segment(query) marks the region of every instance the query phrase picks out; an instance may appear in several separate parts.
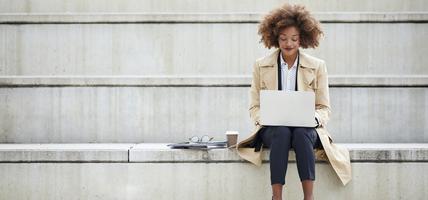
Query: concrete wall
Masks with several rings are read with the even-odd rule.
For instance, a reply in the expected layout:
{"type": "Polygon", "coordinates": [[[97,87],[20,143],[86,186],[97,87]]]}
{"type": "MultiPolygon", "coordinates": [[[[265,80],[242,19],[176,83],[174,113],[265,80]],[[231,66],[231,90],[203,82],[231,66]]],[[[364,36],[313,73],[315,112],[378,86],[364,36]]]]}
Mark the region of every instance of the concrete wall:
{"type": "MultiPolygon", "coordinates": [[[[257,33],[257,24],[251,23],[241,24],[61,24],[0,25],[0,75],[234,75],[251,74],[252,66],[256,59],[270,52],[261,45],[257,33]]],[[[328,23],[323,25],[326,36],[317,50],[306,51],[326,61],[330,75],[347,75],[351,74],[360,75],[427,75],[428,71],[425,65],[428,61],[428,42],[425,37],[428,33],[428,28],[425,23],[407,23],[403,24],[387,23],[383,24],[373,23],[328,23]]]]}
{"type": "MultiPolygon", "coordinates": [[[[241,139],[250,132],[252,126],[249,119],[248,108],[248,87],[40,87],[0,88],[0,95],[0,132],[0,142],[7,142],[25,143],[38,142],[42,143],[51,142],[58,143],[81,142],[179,142],[185,140],[190,136],[208,134],[223,140],[225,130],[237,130],[242,134],[241,139]]],[[[428,90],[424,88],[334,88],[330,88],[331,104],[333,113],[328,127],[336,142],[428,142],[428,128],[426,124],[428,117],[428,90]]]]}
{"type": "MultiPolygon", "coordinates": [[[[0,182],[0,191],[3,199],[12,199],[19,200],[30,199],[34,200],[79,199],[125,199],[129,200],[138,199],[169,199],[180,200],[184,199],[195,200],[203,199],[207,200],[222,199],[228,200],[237,199],[257,200],[262,199],[270,199],[271,191],[269,187],[269,165],[265,164],[259,169],[249,164],[237,163],[182,163],[178,164],[166,163],[33,163],[29,164],[17,163],[0,163],[0,174],[2,178],[0,182]]],[[[317,172],[315,192],[315,197],[320,199],[343,200],[341,199],[357,200],[364,199],[368,200],[387,199],[395,200],[404,199],[414,199],[423,200],[428,194],[427,189],[427,178],[428,163],[352,163],[354,180],[345,187],[342,186],[329,165],[325,164],[317,164],[316,168],[317,172]]],[[[290,163],[287,174],[287,187],[284,191],[284,199],[302,199],[302,194],[295,163],[290,163]]]]}
{"type": "Polygon", "coordinates": [[[29,0],[25,1],[7,0],[0,0],[0,12],[26,12],[30,13],[45,12],[138,12],[266,12],[279,5],[285,2],[306,4],[308,8],[314,11],[373,11],[377,12],[382,11],[428,11],[428,6],[425,0],[414,0],[410,1],[402,0],[380,0],[376,1],[364,0],[352,0],[345,3],[338,0],[313,1],[307,0],[293,0],[289,1],[279,0],[268,0],[264,1],[250,0],[238,0],[233,2],[225,0],[214,1],[206,0],[188,0],[184,1],[164,0],[148,0],[144,1],[132,0],[117,1],[111,0],[94,0],[90,1],[80,0],[69,1],[65,0],[29,0]]]}
{"type": "MultiPolygon", "coordinates": [[[[182,84],[174,85],[126,84],[127,81],[112,82],[106,81],[101,86],[87,85],[85,81],[91,82],[90,77],[83,80],[72,76],[121,76],[126,75],[195,77],[216,76],[250,76],[253,60],[268,53],[258,41],[257,30],[258,17],[283,1],[219,2],[189,0],[185,2],[167,1],[80,1],[12,1],[0,0],[0,134],[0,142],[156,142],[181,141],[192,135],[210,134],[222,138],[225,131],[230,129],[239,131],[245,136],[251,129],[247,108],[248,102],[248,84],[190,85],[182,84]],[[40,83],[22,84],[23,76],[39,76],[40,83]],[[58,77],[72,77],[58,85],[46,83],[58,77]]],[[[329,128],[335,140],[342,142],[428,142],[426,121],[428,117],[426,101],[427,76],[428,50],[427,36],[428,6],[424,1],[350,1],[346,3],[329,0],[324,2],[292,1],[306,4],[322,21],[325,37],[318,49],[306,51],[326,61],[329,74],[346,84],[333,83],[331,90],[333,114],[329,128]],[[371,83],[365,82],[368,76],[371,83]]]]}
{"type": "MultiPolygon", "coordinates": [[[[191,150],[170,149],[164,144],[146,144],[137,144],[5,144],[0,144],[0,187],[1,199],[12,199],[17,200],[30,199],[34,200],[69,199],[172,199],[180,200],[185,199],[197,200],[226,199],[246,199],[250,200],[269,199],[271,194],[269,175],[269,163],[265,163],[259,168],[240,159],[233,149],[191,150]]],[[[426,189],[428,175],[424,172],[428,170],[427,157],[428,146],[424,144],[336,144],[348,148],[351,152],[353,180],[344,188],[329,164],[323,161],[317,160],[316,167],[315,198],[320,199],[329,199],[336,200],[349,199],[353,200],[362,199],[372,200],[377,199],[424,199],[428,193],[426,189]]],[[[283,195],[287,199],[302,199],[302,193],[294,157],[294,153],[290,150],[290,161],[286,178],[286,187],[283,195]]],[[[268,151],[264,151],[263,160],[268,160],[268,151]]]]}

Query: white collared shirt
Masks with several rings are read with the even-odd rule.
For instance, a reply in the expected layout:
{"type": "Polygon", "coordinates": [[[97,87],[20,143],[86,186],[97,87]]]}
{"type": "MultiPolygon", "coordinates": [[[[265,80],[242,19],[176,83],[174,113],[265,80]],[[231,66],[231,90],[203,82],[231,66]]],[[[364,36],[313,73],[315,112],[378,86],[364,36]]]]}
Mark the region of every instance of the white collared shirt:
{"type": "Polygon", "coordinates": [[[284,60],[282,56],[282,53],[280,53],[281,72],[281,76],[282,90],[285,91],[295,91],[296,87],[296,74],[298,57],[299,55],[296,58],[293,65],[290,69],[288,69],[288,65],[284,60]]]}

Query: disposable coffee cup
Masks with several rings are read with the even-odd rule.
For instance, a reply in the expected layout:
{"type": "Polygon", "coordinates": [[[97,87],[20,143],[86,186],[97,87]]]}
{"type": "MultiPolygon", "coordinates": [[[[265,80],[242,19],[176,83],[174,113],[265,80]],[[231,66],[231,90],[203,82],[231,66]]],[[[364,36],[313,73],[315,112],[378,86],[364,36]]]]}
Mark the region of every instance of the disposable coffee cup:
{"type": "Polygon", "coordinates": [[[228,147],[230,147],[237,144],[237,141],[239,133],[238,131],[226,131],[227,144],[228,147]]]}

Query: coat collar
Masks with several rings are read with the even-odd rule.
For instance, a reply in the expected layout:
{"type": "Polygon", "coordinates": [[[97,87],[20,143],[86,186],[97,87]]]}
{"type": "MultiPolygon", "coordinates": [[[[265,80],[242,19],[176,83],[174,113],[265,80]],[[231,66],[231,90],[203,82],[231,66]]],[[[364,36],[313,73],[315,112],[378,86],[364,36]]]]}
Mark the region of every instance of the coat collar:
{"type": "MultiPolygon", "coordinates": [[[[259,65],[263,71],[265,82],[267,89],[274,90],[278,90],[278,65],[277,60],[280,50],[278,49],[266,57],[259,60],[259,65]]],[[[304,91],[308,89],[307,85],[309,85],[315,77],[314,71],[317,65],[313,64],[309,55],[300,52],[300,60],[298,68],[297,83],[297,91],[304,91]]]]}
{"type": "MultiPolygon", "coordinates": [[[[260,64],[261,67],[277,67],[277,60],[280,50],[281,49],[277,49],[269,55],[261,59],[260,64]]],[[[300,51],[300,55],[299,53],[300,59],[300,63],[298,67],[315,68],[315,66],[310,64],[308,59],[308,55],[305,54],[300,51]]]]}

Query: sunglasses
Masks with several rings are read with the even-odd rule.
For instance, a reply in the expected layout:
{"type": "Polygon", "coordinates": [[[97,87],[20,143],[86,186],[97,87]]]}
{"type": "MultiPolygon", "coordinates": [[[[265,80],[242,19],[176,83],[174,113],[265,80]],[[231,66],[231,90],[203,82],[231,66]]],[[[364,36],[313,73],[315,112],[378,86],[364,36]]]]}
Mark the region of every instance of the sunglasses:
{"type": "Polygon", "coordinates": [[[214,138],[207,135],[203,135],[202,137],[194,136],[193,136],[190,138],[189,139],[190,142],[197,143],[206,143],[212,140],[214,138]]]}

